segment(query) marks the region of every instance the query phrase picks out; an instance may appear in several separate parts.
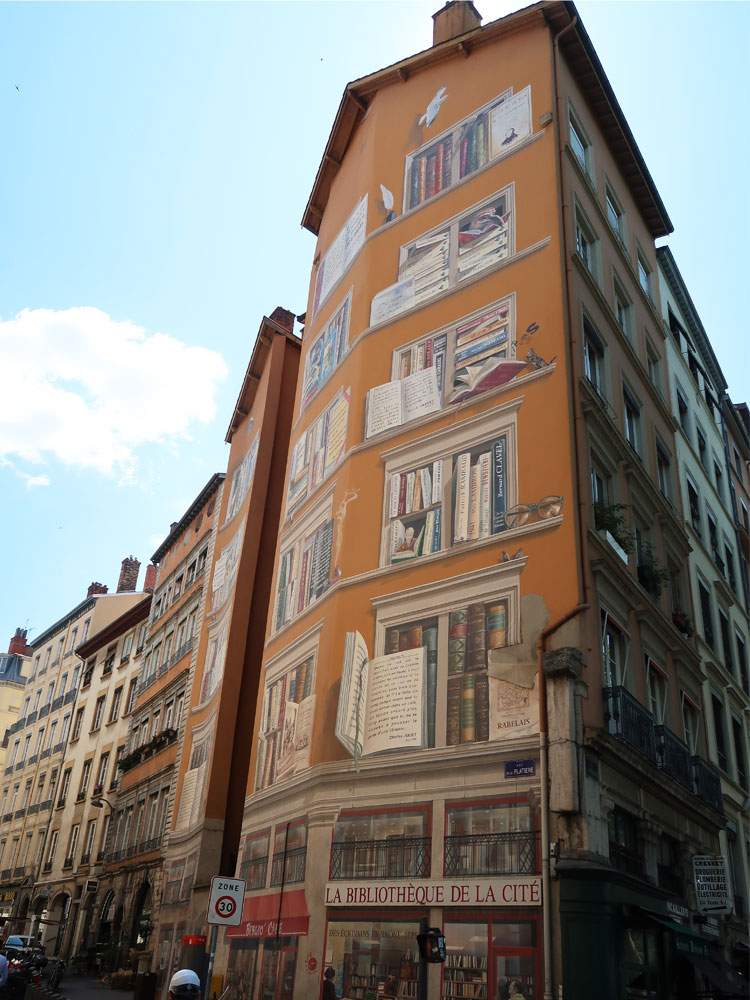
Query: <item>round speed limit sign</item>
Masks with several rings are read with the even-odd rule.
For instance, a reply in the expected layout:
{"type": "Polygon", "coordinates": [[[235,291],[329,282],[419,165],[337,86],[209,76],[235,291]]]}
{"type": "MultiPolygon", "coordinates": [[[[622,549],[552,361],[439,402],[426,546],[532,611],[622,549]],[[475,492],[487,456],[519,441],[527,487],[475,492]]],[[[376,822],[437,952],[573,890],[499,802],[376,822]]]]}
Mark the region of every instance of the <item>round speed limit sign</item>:
{"type": "Polygon", "coordinates": [[[232,917],[236,909],[236,904],[234,899],[229,896],[222,896],[216,901],[215,910],[219,917],[225,919],[232,917]]]}
{"type": "Polygon", "coordinates": [[[211,891],[207,911],[207,922],[214,925],[235,926],[241,923],[245,888],[245,880],[216,876],[211,881],[211,891]]]}

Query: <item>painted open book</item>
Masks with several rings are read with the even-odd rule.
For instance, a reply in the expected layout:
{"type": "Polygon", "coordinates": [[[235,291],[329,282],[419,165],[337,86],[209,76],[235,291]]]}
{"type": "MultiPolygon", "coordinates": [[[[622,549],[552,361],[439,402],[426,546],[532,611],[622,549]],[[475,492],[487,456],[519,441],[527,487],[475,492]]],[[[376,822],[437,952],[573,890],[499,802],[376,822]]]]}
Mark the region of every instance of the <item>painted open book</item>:
{"type": "Polygon", "coordinates": [[[428,746],[426,699],[426,647],[407,649],[371,659],[365,641],[359,632],[347,632],[335,732],[338,739],[356,760],[361,756],[388,750],[420,749],[428,746]]]}

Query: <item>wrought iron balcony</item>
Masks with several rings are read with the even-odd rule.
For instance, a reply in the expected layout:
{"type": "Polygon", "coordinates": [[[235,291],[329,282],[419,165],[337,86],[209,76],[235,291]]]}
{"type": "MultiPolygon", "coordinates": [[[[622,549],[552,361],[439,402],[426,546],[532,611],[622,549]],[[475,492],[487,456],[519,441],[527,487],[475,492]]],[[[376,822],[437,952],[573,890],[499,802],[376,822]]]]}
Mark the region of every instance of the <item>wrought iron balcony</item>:
{"type": "Polygon", "coordinates": [[[18,819],[23,817],[24,816],[26,812],[26,808],[24,807],[20,807],[22,808],[17,809],[14,814],[14,818],[18,819]]]}
{"type": "Polygon", "coordinates": [[[535,874],[540,872],[538,847],[539,831],[516,831],[518,832],[449,836],[445,837],[445,875],[452,877],[507,874],[535,874]]]}
{"type": "Polygon", "coordinates": [[[106,852],[105,850],[101,850],[97,853],[97,857],[96,859],[97,863],[102,862],[105,860],[106,856],[106,852]]]}
{"type": "Polygon", "coordinates": [[[39,755],[40,754],[36,753],[34,754],[28,758],[27,762],[29,766],[30,766],[36,763],[39,758],[39,755]]]}
{"type": "Polygon", "coordinates": [[[262,859],[248,860],[242,862],[240,870],[240,878],[246,881],[248,890],[255,890],[265,888],[267,869],[267,858],[262,859]]]}
{"type": "Polygon", "coordinates": [[[10,811],[6,813],[2,816],[3,822],[8,822],[12,821],[13,817],[13,815],[12,811],[10,811]]]}
{"type": "Polygon", "coordinates": [[[121,860],[125,857],[126,853],[125,849],[120,849],[111,852],[107,857],[108,863],[112,863],[117,862],[121,860]]]}
{"type": "Polygon", "coordinates": [[[51,755],[51,748],[49,747],[42,751],[41,755],[41,759],[44,759],[51,755]]]}
{"type": "Polygon", "coordinates": [[[50,713],[51,706],[49,702],[40,708],[38,716],[39,720],[40,720],[50,713]]]}
{"type": "Polygon", "coordinates": [[[431,868],[431,839],[427,837],[394,837],[383,840],[335,842],[332,846],[330,879],[376,879],[392,877],[429,877],[431,868]]]}
{"type": "Polygon", "coordinates": [[[73,701],[76,695],[76,688],[71,688],[64,696],[64,704],[68,704],[73,701]]]}
{"type": "Polygon", "coordinates": [[[161,836],[154,837],[144,841],[139,846],[139,853],[145,853],[156,850],[161,846],[162,838],[161,836]]]}
{"type": "Polygon", "coordinates": [[[176,650],[171,659],[171,665],[175,664],[192,649],[194,640],[191,637],[176,650]]]}
{"type": "Polygon", "coordinates": [[[40,807],[39,804],[33,804],[29,807],[28,812],[29,816],[36,814],[39,810],[40,807]]]}
{"type": "Polygon", "coordinates": [[[667,727],[663,725],[655,726],[655,732],[657,756],[657,766],[667,774],[690,791],[694,790],[690,764],[690,752],[687,746],[667,727]]]}
{"type": "Polygon", "coordinates": [[[39,804],[39,811],[44,811],[50,809],[52,805],[52,799],[48,799],[39,804]]]}
{"type": "Polygon", "coordinates": [[[304,881],[306,860],[306,846],[287,851],[285,856],[283,852],[273,855],[271,874],[271,886],[282,885],[282,880],[285,885],[304,881]]]}
{"type": "Polygon", "coordinates": [[[691,763],[694,791],[695,795],[711,807],[723,817],[724,811],[720,777],[708,763],[698,756],[692,756],[691,763]]]}
{"type": "Polygon", "coordinates": [[[603,688],[603,696],[605,703],[605,718],[608,723],[610,733],[643,754],[653,763],[657,764],[653,719],[649,711],[632,695],[622,686],[603,688]]]}
{"type": "Polygon", "coordinates": [[[13,873],[13,878],[22,878],[25,872],[25,866],[21,865],[23,866],[18,866],[14,868],[13,873]]]}
{"type": "Polygon", "coordinates": [[[55,711],[60,708],[63,704],[65,699],[65,695],[61,694],[54,699],[52,703],[52,711],[55,711]]]}
{"type": "Polygon", "coordinates": [[[27,716],[26,721],[26,725],[30,725],[37,721],[38,715],[38,711],[33,711],[27,716]]]}

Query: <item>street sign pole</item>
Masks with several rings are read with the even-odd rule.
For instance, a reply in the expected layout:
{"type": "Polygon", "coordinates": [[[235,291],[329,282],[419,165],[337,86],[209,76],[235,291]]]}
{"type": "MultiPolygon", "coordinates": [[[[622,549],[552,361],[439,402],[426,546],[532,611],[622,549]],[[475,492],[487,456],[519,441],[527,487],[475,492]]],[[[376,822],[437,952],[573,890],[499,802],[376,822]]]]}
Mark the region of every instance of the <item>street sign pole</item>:
{"type": "Polygon", "coordinates": [[[210,1000],[210,994],[219,926],[237,926],[241,923],[246,881],[223,876],[214,876],[211,881],[211,887],[206,916],[206,921],[211,927],[211,933],[209,949],[209,960],[203,1000],[210,1000]]]}
{"type": "Polygon", "coordinates": [[[209,949],[209,961],[204,994],[204,1000],[210,1000],[210,991],[213,972],[218,934],[218,925],[214,924],[211,928],[211,933],[209,949]]]}

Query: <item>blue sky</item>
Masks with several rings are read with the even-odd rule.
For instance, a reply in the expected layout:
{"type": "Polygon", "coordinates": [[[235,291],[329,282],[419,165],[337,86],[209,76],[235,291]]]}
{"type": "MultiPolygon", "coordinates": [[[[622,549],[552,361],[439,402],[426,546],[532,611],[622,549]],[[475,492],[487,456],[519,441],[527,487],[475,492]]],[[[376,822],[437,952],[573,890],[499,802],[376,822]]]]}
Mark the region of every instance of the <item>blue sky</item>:
{"type": "MultiPolygon", "coordinates": [[[[440,2],[104,3],[0,3],[0,168],[3,182],[0,233],[0,487],[3,502],[0,649],[18,626],[29,625],[31,639],[83,598],[92,579],[115,587],[122,557],[133,554],[145,562],[212,473],[226,468],[224,436],[261,317],[280,305],[303,312],[315,240],[299,223],[345,83],[430,45],[433,14],[440,2]]],[[[669,243],[714,345],[735,401],[750,397],[750,353],[743,338],[749,226],[747,108],[750,5],[742,3],[630,3],[580,3],[578,8],[676,228],[669,243]]],[[[486,22],[521,6],[500,0],[476,0],[486,22]]]]}

